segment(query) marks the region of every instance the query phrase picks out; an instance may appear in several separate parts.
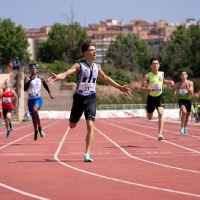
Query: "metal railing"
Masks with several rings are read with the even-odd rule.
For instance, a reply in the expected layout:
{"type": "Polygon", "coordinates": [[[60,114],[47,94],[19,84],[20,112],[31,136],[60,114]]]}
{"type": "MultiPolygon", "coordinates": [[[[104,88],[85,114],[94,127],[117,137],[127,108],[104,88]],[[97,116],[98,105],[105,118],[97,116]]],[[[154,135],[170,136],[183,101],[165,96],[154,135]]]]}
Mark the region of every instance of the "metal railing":
{"type": "MultiPolygon", "coordinates": [[[[119,110],[134,109],[145,109],[145,105],[147,104],[109,104],[105,105],[107,104],[101,104],[103,105],[98,105],[98,109],[101,110],[119,110]]],[[[176,102],[176,104],[165,104],[164,107],[166,109],[175,109],[179,108],[179,106],[176,102]]]]}

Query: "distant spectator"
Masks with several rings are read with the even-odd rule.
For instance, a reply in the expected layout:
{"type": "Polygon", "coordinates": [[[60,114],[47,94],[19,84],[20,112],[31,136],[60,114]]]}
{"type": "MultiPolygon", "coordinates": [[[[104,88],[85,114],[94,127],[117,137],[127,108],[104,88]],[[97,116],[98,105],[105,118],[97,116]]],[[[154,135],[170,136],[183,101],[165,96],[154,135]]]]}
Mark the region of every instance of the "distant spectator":
{"type": "Polygon", "coordinates": [[[16,64],[16,69],[19,73],[20,65],[21,67],[21,62],[17,59],[16,64]]]}
{"type": "Polygon", "coordinates": [[[13,63],[13,67],[14,73],[16,69],[17,71],[17,63],[15,58],[12,62],[13,63]]]}
{"type": "Polygon", "coordinates": [[[10,60],[8,65],[9,69],[9,73],[12,73],[13,71],[13,64],[12,60],[10,60]]]}

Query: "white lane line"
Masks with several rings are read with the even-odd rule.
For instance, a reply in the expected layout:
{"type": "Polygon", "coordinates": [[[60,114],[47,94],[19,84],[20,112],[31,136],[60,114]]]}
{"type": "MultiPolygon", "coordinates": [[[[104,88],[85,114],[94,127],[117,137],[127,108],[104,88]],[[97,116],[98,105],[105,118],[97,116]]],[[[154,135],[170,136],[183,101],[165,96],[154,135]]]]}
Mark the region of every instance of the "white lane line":
{"type": "MultiPolygon", "coordinates": [[[[140,132],[134,131],[131,129],[125,128],[121,126],[118,126],[114,124],[102,121],[100,122],[104,123],[109,124],[109,125],[117,127],[128,131],[131,132],[135,133],[139,135],[144,135],[142,136],[148,137],[154,139],[158,139],[154,137],[140,132]]],[[[192,152],[200,154],[200,151],[198,151],[182,146],[165,140],[161,141],[178,147],[181,148],[185,149],[192,152]]],[[[149,127],[147,128],[152,128],[153,127],[149,127]]],[[[145,126],[141,126],[144,127],[146,128],[145,126]]],[[[170,131],[168,132],[173,132],[171,131],[170,131]]],[[[127,124],[129,124],[128,122],[127,124]]]]}
{"type": "MultiPolygon", "coordinates": [[[[158,121],[151,121],[147,120],[144,122],[136,123],[136,122],[132,120],[132,121],[127,119],[125,123],[124,119],[123,121],[120,121],[120,122],[134,125],[135,127],[135,125],[140,127],[144,127],[146,128],[148,123],[149,126],[148,127],[151,125],[155,125],[155,123],[153,123],[158,121]],[[145,123],[145,126],[141,125],[139,125],[139,124],[143,123],[141,124],[145,123]]],[[[164,126],[164,127],[168,126],[169,127],[175,127],[179,130],[177,131],[176,132],[163,129],[163,131],[173,133],[180,135],[179,131],[180,129],[180,125],[178,124],[172,124],[170,125],[166,122],[164,126]]],[[[189,133],[190,132],[199,130],[199,127],[197,126],[188,126],[189,133]]],[[[196,136],[189,134],[189,136],[194,137],[200,138],[200,136],[196,136]]],[[[155,127],[156,128],[152,127],[149,127],[152,129],[158,129],[155,127]]],[[[109,121],[113,121],[112,119],[109,121]]],[[[156,125],[157,127],[157,124],[156,125]]]]}
{"type": "MultiPolygon", "coordinates": [[[[17,127],[15,128],[14,126],[14,131],[17,130],[23,129],[30,126],[34,126],[31,124],[21,127],[17,127]]],[[[6,134],[6,130],[1,132],[0,133],[1,134],[6,134]]]]}
{"type": "MultiPolygon", "coordinates": [[[[1,147],[0,146],[0,150],[6,147],[19,141],[27,137],[29,137],[29,136],[34,134],[34,132],[31,133],[26,135],[16,140],[14,140],[14,141],[7,144],[1,147]]],[[[55,121],[55,122],[43,127],[43,129],[45,129],[49,127],[50,126],[51,126],[56,123],[60,121],[59,119],[59,121],[55,121]]],[[[22,126],[20,129],[23,128],[22,126]]],[[[27,127],[26,125],[25,127],[27,127]]]]}
{"type": "MultiPolygon", "coordinates": [[[[20,126],[24,124],[20,124],[19,126],[21,127],[15,127],[14,125],[14,131],[17,130],[23,129],[30,126],[33,126],[32,123],[29,123],[29,124],[25,126],[20,126]]],[[[0,132],[0,134],[5,134],[6,133],[6,129],[5,131],[0,132]]],[[[47,122],[49,121],[51,120],[47,120],[47,122]]]]}
{"type": "Polygon", "coordinates": [[[68,135],[70,129],[69,126],[65,133],[57,149],[57,150],[54,155],[54,159],[59,163],[71,169],[84,173],[98,177],[114,181],[131,185],[134,185],[140,187],[162,191],[173,193],[184,195],[195,197],[200,197],[200,195],[199,194],[195,194],[184,192],[173,190],[162,188],[152,186],[144,185],[146,184],[141,184],[133,182],[123,180],[106,176],[95,173],[80,169],[81,168],[74,167],[61,161],[58,157],[58,155],[66,138],[67,134],[68,135]]]}
{"type": "MultiPolygon", "coordinates": [[[[2,183],[0,183],[0,186],[15,192],[19,193],[23,195],[29,196],[40,200],[49,200],[49,199],[42,197],[26,192],[23,191],[10,186],[6,185],[2,183]]],[[[29,134],[14,141],[10,143],[8,143],[8,144],[1,147],[0,148],[1,149],[2,149],[8,146],[21,140],[33,134],[32,132],[31,134],[29,134]]],[[[59,122],[60,120],[56,121],[55,122],[43,127],[44,130],[46,128],[53,125],[54,124],[59,122]]]]}
{"type": "MultiPolygon", "coordinates": [[[[130,154],[124,149],[122,147],[112,140],[107,136],[100,131],[99,129],[95,128],[98,132],[113,144],[117,147],[124,153],[129,157],[134,158],[132,159],[140,160],[140,161],[156,165],[168,168],[172,168],[173,169],[185,171],[195,173],[199,173],[200,175],[200,171],[190,170],[182,168],[175,167],[171,166],[158,163],[150,161],[140,158],[137,157],[130,154]]],[[[117,126],[120,128],[125,129],[123,130],[128,130],[128,131],[143,135],[145,135],[145,136],[147,135],[134,131],[132,131],[132,130],[117,126]]],[[[148,137],[153,138],[155,137],[148,136],[148,137]]],[[[113,126],[116,126],[116,125],[113,124],[113,126]]]]}
{"type": "Polygon", "coordinates": [[[48,199],[43,197],[28,193],[18,189],[12,187],[4,184],[2,183],[0,183],[0,186],[13,191],[21,194],[27,196],[40,200],[50,200],[48,199]]]}

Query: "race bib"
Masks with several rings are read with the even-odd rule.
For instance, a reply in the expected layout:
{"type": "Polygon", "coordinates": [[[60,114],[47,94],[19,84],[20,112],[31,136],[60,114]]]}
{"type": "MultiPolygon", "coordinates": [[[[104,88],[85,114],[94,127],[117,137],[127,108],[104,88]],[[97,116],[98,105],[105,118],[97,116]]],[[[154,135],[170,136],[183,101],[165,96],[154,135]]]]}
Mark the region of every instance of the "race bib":
{"type": "Polygon", "coordinates": [[[79,85],[79,89],[78,90],[86,91],[90,92],[94,92],[95,90],[95,83],[80,83],[79,85]]]}
{"type": "Polygon", "coordinates": [[[38,94],[38,90],[34,88],[33,89],[29,89],[28,91],[29,95],[34,96],[36,96],[38,94]]]}
{"type": "Polygon", "coordinates": [[[160,84],[152,84],[152,91],[161,91],[162,89],[162,85],[160,84]]]}
{"type": "Polygon", "coordinates": [[[2,103],[5,103],[9,104],[11,101],[11,97],[3,97],[2,101],[4,102],[2,103]]]}
{"type": "Polygon", "coordinates": [[[188,89],[184,88],[180,89],[179,90],[180,95],[184,95],[188,94],[188,89]]]}

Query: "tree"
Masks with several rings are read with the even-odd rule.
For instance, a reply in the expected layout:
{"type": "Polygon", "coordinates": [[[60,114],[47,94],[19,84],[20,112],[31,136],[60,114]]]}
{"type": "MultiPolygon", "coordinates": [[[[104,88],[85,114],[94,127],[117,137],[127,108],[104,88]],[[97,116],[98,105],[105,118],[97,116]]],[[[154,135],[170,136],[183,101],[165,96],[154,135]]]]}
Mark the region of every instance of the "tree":
{"type": "Polygon", "coordinates": [[[144,69],[148,67],[149,67],[149,60],[151,55],[150,52],[148,44],[144,41],[140,39],[138,35],[129,34],[125,35],[119,34],[116,38],[116,40],[111,42],[111,43],[108,48],[106,55],[106,60],[114,66],[118,68],[119,68],[132,71],[142,71],[139,69],[144,69]]]}
{"type": "Polygon", "coordinates": [[[38,55],[39,59],[43,62],[52,62],[55,60],[59,60],[62,58],[62,54],[66,51],[65,38],[67,30],[67,27],[68,26],[57,23],[56,23],[52,26],[51,30],[48,35],[48,38],[47,42],[41,42],[39,45],[39,51],[38,55]]]}
{"type": "Polygon", "coordinates": [[[165,43],[163,55],[162,53],[161,58],[162,67],[163,67],[166,74],[167,75],[173,77],[174,79],[178,79],[179,77],[179,71],[182,69],[187,70],[191,77],[195,78],[200,77],[200,27],[197,25],[191,25],[188,29],[184,26],[182,25],[177,28],[177,29],[167,41],[166,43],[165,43]]]}
{"type": "Polygon", "coordinates": [[[27,51],[29,44],[26,37],[25,33],[21,25],[17,26],[9,19],[0,19],[0,64],[3,65],[8,65],[8,63],[10,60],[15,58],[20,60],[21,62],[30,60],[29,59],[29,55],[27,51]]]}
{"type": "Polygon", "coordinates": [[[65,25],[57,23],[55,23],[52,27],[51,31],[49,33],[47,42],[44,42],[40,43],[39,51],[38,55],[39,59],[43,62],[53,62],[56,60],[65,60],[70,63],[73,63],[82,57],[82,54],[80,49],[82,44],[88,37],[86,31],[82,29],[82,27],[76,22],[70,25],[65,25]]]}
{"type": "Polygon", "coordinates": [[[66,37],[66,41],[67,51],[63,54],[69,63],[73,63],[75,62],[83,56],[81,50],[81,46],[85,41],[88,37],[87,32],[79,25],[80,24],[76,22],[68,26],[66,37]]]}

